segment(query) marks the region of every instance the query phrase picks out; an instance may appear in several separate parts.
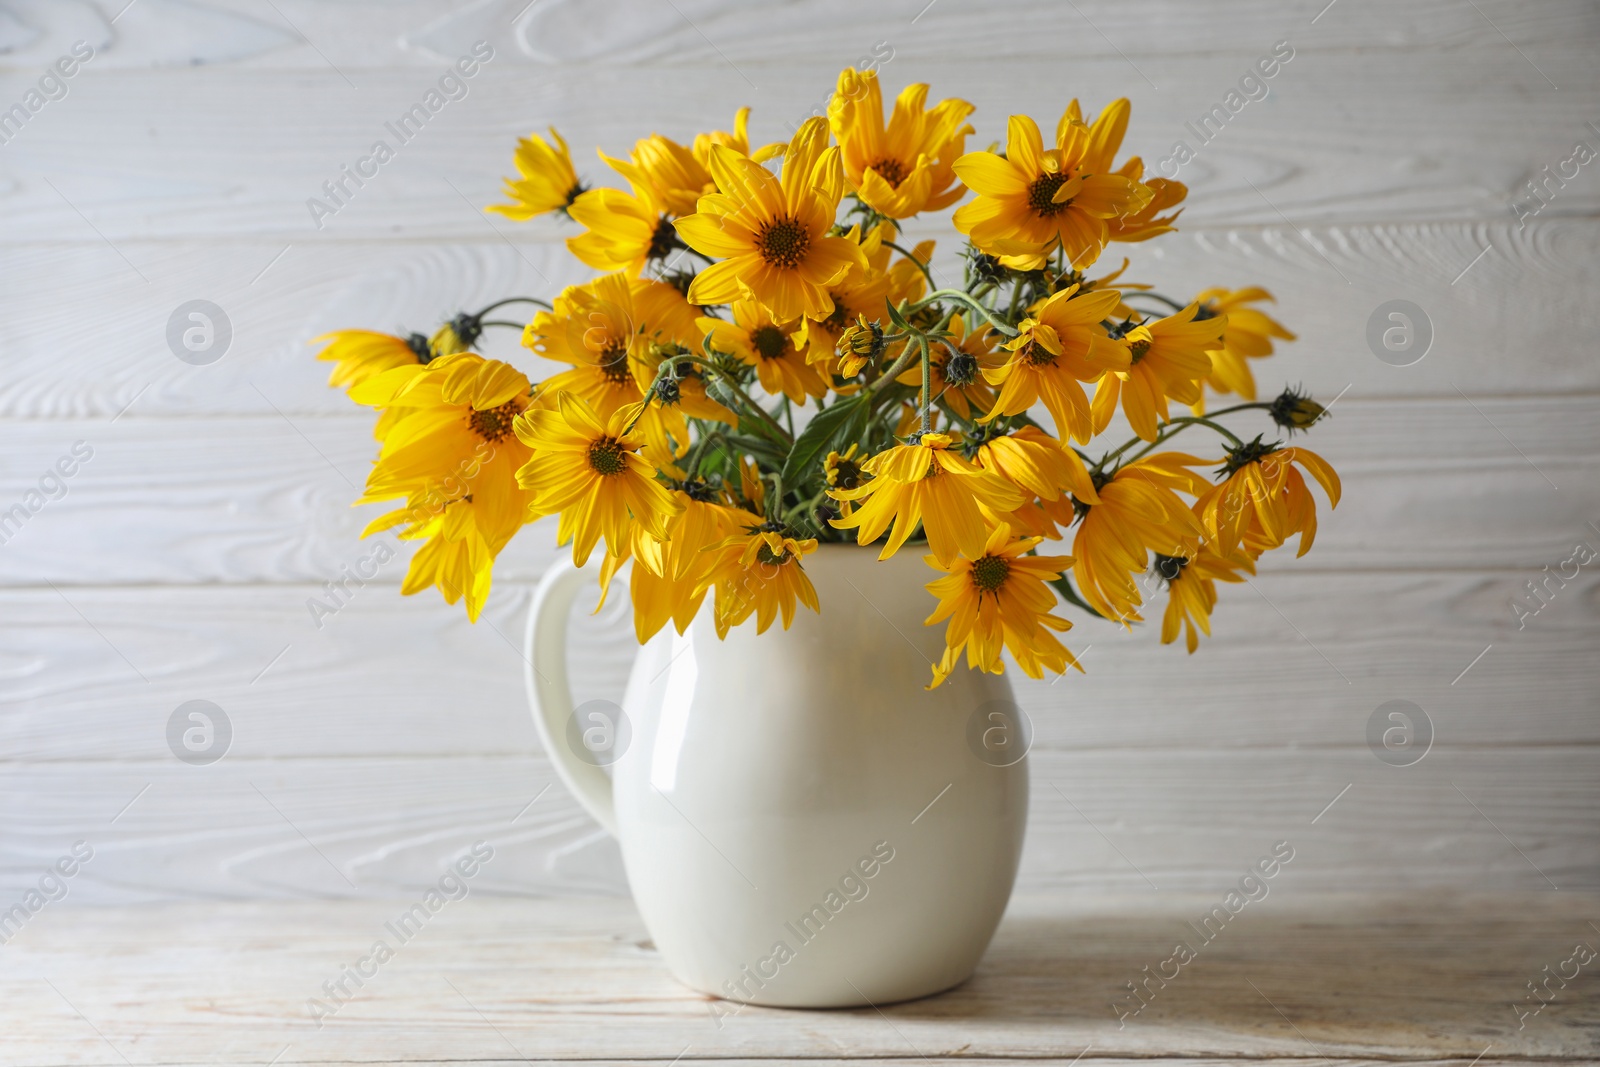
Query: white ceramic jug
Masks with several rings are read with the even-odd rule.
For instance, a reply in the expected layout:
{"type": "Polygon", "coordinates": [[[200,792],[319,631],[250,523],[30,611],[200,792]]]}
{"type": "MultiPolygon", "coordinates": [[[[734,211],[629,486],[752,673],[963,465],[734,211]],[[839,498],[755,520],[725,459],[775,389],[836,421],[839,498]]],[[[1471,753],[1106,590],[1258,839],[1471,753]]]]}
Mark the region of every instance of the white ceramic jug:
{"type": "Polygon", "coordinates": [[[912,545],[880,563],[875,549],[825,543],[803,561],[822,605],[820,616],[801,606],[791,627],[756,635],[753,620],[718,641],[708,603],[682,637],[669,624],[640,651],[622,705],[626,725],[601,714],[576,723],[565,668],[567,615],[578,592],[595,590],[595,574],[561,562],[540,584],[530,616],[528,686],[538,732],[562,780],[593,816],[619,840],[632,893],[653,940],[675,977],[696,990],[733,1000],[788,1007],[834,1007],[898,1001],[946,990],[971,976],[1001,917],[1013,887],[1027,817],[1026,725],[1004,677],[958,668],[939,690],[923,691],[942,648],[943,629],[922,624],[936,603],[923,585],[936,576],[912,545]],[[607,773],[588,741],[626,745],[607,773]]]}

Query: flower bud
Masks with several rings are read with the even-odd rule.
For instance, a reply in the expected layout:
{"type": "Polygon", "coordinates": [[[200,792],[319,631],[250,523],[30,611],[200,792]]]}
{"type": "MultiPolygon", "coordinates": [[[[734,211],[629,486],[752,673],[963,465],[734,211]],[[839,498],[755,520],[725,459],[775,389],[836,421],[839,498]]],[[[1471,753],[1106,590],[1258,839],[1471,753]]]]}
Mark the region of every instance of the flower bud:
{"type": "Polygon", "coordinates": [[[1295,389],[1286,389],[1271,405],[1269,412],[1275,423],[1293,433],[1298,430],[1306,430],[1324,416],[1326,409],[1321,405],[1307,396],[1300,395],[1295,389]]]}
{"type": "Polygon", "coordinates": [[[844,377],[852,377],[860,372],[861,368],[882,354],[885,348],[882,328],[875,323],[870,323],[862,316],[858,316],[857,322],[844,329],[835,348],[841,359],[840,374],[844,377]]]}

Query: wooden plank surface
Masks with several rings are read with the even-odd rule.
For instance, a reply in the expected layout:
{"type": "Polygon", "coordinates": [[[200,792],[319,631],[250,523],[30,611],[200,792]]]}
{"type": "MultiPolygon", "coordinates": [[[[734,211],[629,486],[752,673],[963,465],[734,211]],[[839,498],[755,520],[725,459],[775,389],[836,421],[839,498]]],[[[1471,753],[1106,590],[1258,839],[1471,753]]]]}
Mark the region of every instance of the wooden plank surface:
{"type": "MultiPolygon", "coordinates": [[[[1475,747],[1441,742],[1413,767],[1386,766],[1359,740],[1355,743],[1237,749],[1036,749],[1031,758],[1031,824],[1019,880],[1024,890],[1072,893],[1224,890],[1263,844],[1287,837],[1300,851],[1296,876],[1307,889],[1326,891],[1406,890],[1426,894],[1443,887],[1574,892],[1600,890],[1600,776],[1594,775],[1597,745],[1475,747]]],[[[428,871],[481,836],[502,856],[482,884],[495,894],[520,896],[627,892],[617,849],[571,801],[542,756],[260,758],[245,750],[253,720],[235,716],[241,749],[208,768],[162,759],[10,765],[0,779],[0,798],[11,823],[0,847],[0,893],[20,894],[53,859],[81,837],[97,850],[72,892],[84,903],[172,899],[335,898],[394,895],[428,881],[428,871]]],[[[931,782],[905,802],[908,822],[946,782],[931,782]]],[[[1348,725],[1358,737],[1370,712],[1364,708],[1348,725]]],[[[151,715],[152,735],[165,723],[151,715]]]]}
{"type": "Polygon", "coordinates": [[[1526,983],[1568,958],[1575,942],[1595,943],[1596,897],[1565,893],[1321,895],[1304,891],[1290,867],[1269,896],[1242,913],[1136,1015],[1122,1018],[1112,1004],[1130,982],[1171,955],[1175,939],[1196,940],[1186,924],[1218,902],[1208,894],[1016,899],[976,977],[950,994],[901,1005],[821,1012],[744,1008],[707,1000],[672,982],[631,907],[620,901],[506,901],[479,891],[445,908],[320,1028],[312,1021],[306,1002],[371,946],[406,898],[342,903],[201,905],[45,912],[9,943],[0,990],[8,1006],[6,1065],[148,1063],[444,1063],[547,1059],[591,1062],[749,1060],[1130,1062],[1283,1063],[1586,1063],[1600,1056],[1600,1004],[1590,972],[1568,983],[1539,1014],[1517,1022],[1526,983]]]}
{"type": "Polygon", "coordinates": [[[974,52],[1001,52],[1029,61],[1111,55],[1107,40],[1137,39],[1144,55],[1203,55],[1239,46],[1241,35],[1302,31],[1295,48],[1309,51],[1506,48],[1508,40],[1528,50],[1559,43],[1592,27],[1592,8],[1581,0],[1551,0],[1532,6],[1509,0],[1481,0],[1477,11],[1446,0],[1413,0],[1400,8],[1377,0],[1342,0],[1339,18],[1323,15],[1322,4],[1265,4],[1255,0],[1214,0],[1202,10],[1161,0],[1077,0],[1074,10],[1046,0],[1009,0],[1000,20],[976,5],[952,5],[923,13],[923,4],[898,2],[863,6],[844,0],[806,0],[771,8],[680,0],[677,13],[592,0],[475,0],[401,0],[363,7],[359,14],[315,0],[277,0],[278,19],[250,0],[212,0],[204,10],[162,2],[115,19],[118,9],[65,1],[54,20],[42,0],[11,0],[0,69],[25,72],[51,60],[79,34],[104,53],[102,70],[248,63],[257,69],[328,71],[330,58],[317,52],[335,43],[339,70],[400,66],[428,70],[474,40],[491,34],[505,41],[504,62],[545,68],[611,58],[620,63],[692,67],[765,56],[779,39],[789,55],[847,60],[850,44],[894,36],[932,59],[969,61],[974,52]],[[853,40],[841,44],[839,28],[848,23],[853,40]]]}
{"type": "MultiPolygon", "coordinates": [[[[521,652],[529,587],[506,582],[475,626],[431,592],[402,599],[391,586],[367,587],[318,630],[305,603],[322,589],[308,586],[14,590],[7,593],[0,648],[6,686],[0,740],[8,760],[139,760],[163,757],[165,719],[185,699],[210,699],[238,718],[237,753],[254,758],[522,754],[535,747],[522,686],[521,652]]],[[[1014,679],[1020,701],[1038,720],[1038,745],[1066,749],[1197,747],[1209,750],[1361,743],[1366,717],[1386,699],[1413,699],[1438,718],[1441,743],[1481,746],[1600,743],[1594,700],[1597,667],[1590,655],[1600,631],[1600,585],[1582,576],[1518,631],[1510,604],[1528,578],[1522,573],[1416,574],[1278,573],[1224,591],[1211,642],[1192,658],[1145,626],[1134,633],[1082,617],[1066,640],[1082,655],[1086,671],[1055,682],[1014,679]]],[[[620,598],[598,619],[576,611],[573,668],[578,696],[620,700],[636,647],[620,598]]]]}
{"type": "MultiPolygon", "coordinates": [[[[825,56],[762,56],[753,81],[734,61],[663,67],[615,61],[602,30],[586,30],[603,57],[560,67],[489,63],[471,82],[469,94],[439,112],[346,206],[319,228],[305,202],[386,134],[385,126],[434,86],[435,70],[373,68],[351,77],[335,69],[273,70],[244,66],[149,70],[81,70],[68,97],[39,113],[5,151],[17,174],[5,200],[15,217],[10,238],[109,240],[270,235],[281,243],[340,238],[453,237],[487,226],[476,210],[498,191],[515,137],[554,123],[579,147],[585,172],[606,183],[588,145],[619,152],[651,129],[681,139],[727,124],[741,103],[758,107],[751,124],[756,139],[784,139],[828,97],[840,67],[872,53],[873,37],[825,56]]],[[[1186,220],[1193,224],[1254,224],[1514,220],[1511,203],[1535,174],[1572,156],[1574,142],[1594,136],[1588,106],[1600,84],[1582,15],[1572,14],[1574,38],[1540,45],[1538,68],[1497,40],[1470,47],[1306,52],[1279,71],[1266,97],[1242,110],[1206,145],[1187,130],[1284,36],[1270,21],[1216,54],[1150,57],[1147,73],[1111,51],[1074,60],[1069,82],[1046,92],[1002,53],[968,50],[957,64],[905,45],[885,70],[898,83],[921,81],[978,105],[978,146],[1004,136],[1006,114],[1033,114],[1048,126],[1075,93],[1093,110],[1120,95],[1138,99],[1125,149],[1155,165],[1182,140],[1198,155],[1178,174],[1193,188],[1186,220]]],[[[1541,216],[1585,216],[1600,203],[1596,182],[1572,179],[1541,216]]],[[[1381,34],[1384,13],[1374,4],[1364,13],[1367,32],[1381,34]]]]}

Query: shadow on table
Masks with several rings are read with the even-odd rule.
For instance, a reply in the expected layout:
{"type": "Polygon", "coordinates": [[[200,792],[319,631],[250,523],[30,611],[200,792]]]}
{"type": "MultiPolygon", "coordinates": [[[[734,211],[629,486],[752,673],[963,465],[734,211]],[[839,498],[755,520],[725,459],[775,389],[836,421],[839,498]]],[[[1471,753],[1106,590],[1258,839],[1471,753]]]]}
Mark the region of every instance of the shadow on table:
{"type": "Polygon", "coordinates": [[[1581,975],[1520,1030],[1516,1009],[1532,1010],[1525,983],[1566,958],[1576,940],[1597,941],[1579,915],[1595,909],[1578,900],[1557,901],[1557,895],[1430,895],[1420,900],[1412,896],[1324,898],[1308,906],[1248,906],[1227,922],[1201,923],[1214,901],[1133,901],[1113,912],[1033,902],[1012,908],[973,979],[946,994],[883,1008],[891,1018],[962,1021],[965,1026],[1014,1031],[1036,1025],[1108,1036],[1096,1048],[1141,1045],[1141,1032],[1183,1038],[1205,1047],[1321,1056],[1331,1048],[1342,1052],[1415,1050],[1435,1055],[1478,1055],[1492,1042],[1499,1055],[1599,1050],[1600,1008],[1592,974],[1581,975]],[[1180,965],[1180,943],[1193,955],[1180,965]]]}

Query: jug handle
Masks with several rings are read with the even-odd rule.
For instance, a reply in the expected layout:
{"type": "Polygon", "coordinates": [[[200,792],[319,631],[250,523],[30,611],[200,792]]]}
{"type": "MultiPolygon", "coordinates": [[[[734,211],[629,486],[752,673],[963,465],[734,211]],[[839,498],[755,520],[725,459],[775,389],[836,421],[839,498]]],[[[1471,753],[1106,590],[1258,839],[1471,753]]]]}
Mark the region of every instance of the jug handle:
{"type": "Polygon", "coordinates": [[[566,662],[568,615],[580,588],[593,587],[597,571],[592,567],[578,568],[566,557],[560,558],[537,586],[531,607],[526,638],[525,677],[528,696],[537,733],[558,776],[580,803],[614,838],[617,834],[611,779],[603,768],[578,758],[567,742],[567,729],[573,707],[566,662]]]}

